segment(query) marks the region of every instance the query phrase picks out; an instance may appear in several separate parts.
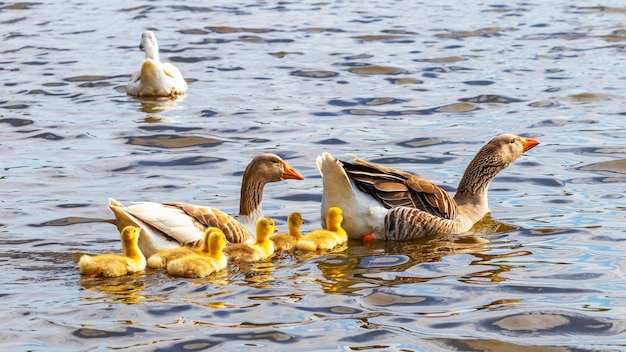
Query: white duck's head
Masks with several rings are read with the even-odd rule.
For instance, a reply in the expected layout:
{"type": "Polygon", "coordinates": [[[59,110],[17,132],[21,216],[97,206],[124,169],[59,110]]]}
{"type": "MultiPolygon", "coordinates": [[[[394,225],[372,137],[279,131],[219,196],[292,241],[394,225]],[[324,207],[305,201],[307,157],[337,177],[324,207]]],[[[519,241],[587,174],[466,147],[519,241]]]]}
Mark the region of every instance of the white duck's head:
{"type": "Polygon", "coordinates": [[[150,59],[154,60],[158,62],[159,60],[159,49],[155,34],[151,31],[143,31],[141,42],[139,47],[141,50],[145,50],[145,59],[150,59]]]}

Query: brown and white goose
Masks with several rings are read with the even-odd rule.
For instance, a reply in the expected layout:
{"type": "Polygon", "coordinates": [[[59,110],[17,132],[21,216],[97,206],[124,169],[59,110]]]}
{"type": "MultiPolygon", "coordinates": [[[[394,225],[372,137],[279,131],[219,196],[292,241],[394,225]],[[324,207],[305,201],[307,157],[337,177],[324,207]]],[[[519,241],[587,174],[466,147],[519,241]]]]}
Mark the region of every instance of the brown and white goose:
{"type": "Polygon", "coordinates": [[[204,231],[209,227],[216,227],[224,232],[229,242],[234,243],[246,242],[254,237],[253,233],[258,219],[262,217],[262,197],[264,186],[268,183],[291,179],[302,180],[303,176],[299,172],[278,156],[274,154],[261,154],[253,159],[244,171],[241,188],[239,217],[235,218],[216,208],[177,202],[162,203],[150,202],[139,202],[126,206],[113,199],[109,199],[109,207],[115,216],[115,224],[119,230],[130,224],[142,229],[138,246],[147,258],[161,250],[185,245],[195,247],[200,245],[204,236],[204,231]]]}
{"type": "Polygon", "coordinates": [[[137,96],[158,96],[174,98],[175,96],[185,94],[187,90],[187,84],[178,68],[170,63],[162,63],[159,59],[159,49],[155,34],[151,31],[146,31],[142,33],[141,42],[139,48],[145,51],[145,58],[139,70],[134,73],[127,85],[126,90],[128,95],[137,96]]]}
{"type": "Polygon", "coordinates": [[[348,232],[350,238],[361,239],[371,236],[375,239],[390,240],[408,240],[431,234],[458,234],[466,232],[489,212],[487,194],[489,185],[496,175],[527,151],[539,144],[539,140],[507,134],[503,134],[494,138],[481,148],[466,169],[454,197],[434,184],[406,172],[387,167],[373,165],[355,156],[355,163],[340,161],[329,153],[324,153],[317,158],[317,165],[323,178],[322,219],[330,207],[341,207],[344,212],[343,228],[348,232]]]}

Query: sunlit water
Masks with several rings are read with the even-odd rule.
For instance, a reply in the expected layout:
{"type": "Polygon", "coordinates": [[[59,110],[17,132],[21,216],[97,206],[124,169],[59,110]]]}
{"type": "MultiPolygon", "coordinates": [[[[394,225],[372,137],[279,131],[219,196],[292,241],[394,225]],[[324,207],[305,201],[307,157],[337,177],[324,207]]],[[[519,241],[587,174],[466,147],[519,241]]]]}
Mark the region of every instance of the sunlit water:
{"type": "Polygon", "coordinates": [[[203,350],[214,346],[224,351],[252,348],[263,350],[619,350],[626,345],[626,233],[624,222],[626,79],[626,8],[621,0],[533,2],[385,1],[223,2],[197,7],[181,2],[84,2],[0,3],[0,110],[2,173],[0,256],[2,261],[0,343],[1,350],[203,350]],[[428,238],[410,243],[350,243],[345,249],[322,255],[281,255],[259,264],[229,268],[224,276],[192,280],[174,279],[157,270],[122,278],[86,280],[79,277],[76,262],[81,253],[119,252],[119,238],[106,205],[109,197],[121,200],[184,201],[215,206],[237,213],[241,172],[250,159],[262,152],[276,152],[307,177],[266,186],[263,210],[284,230],[287,213],[300,210],[306,220],[304,231],[320,226],[321,179],[313,161],[320,152],[355,153],[366,160],[411,171],[453,192],[466,164],[485,141],[504,131],[539,138],[542,142],[497,177],[490,190],[491,215],[471,235],[428,238]],[[189,95],[176,101],[140,100],[125,95],[124,85],[144,57],[138,46],[142,30],[155,29],[163,60],[175,63],[189,82],[189,95]]]}

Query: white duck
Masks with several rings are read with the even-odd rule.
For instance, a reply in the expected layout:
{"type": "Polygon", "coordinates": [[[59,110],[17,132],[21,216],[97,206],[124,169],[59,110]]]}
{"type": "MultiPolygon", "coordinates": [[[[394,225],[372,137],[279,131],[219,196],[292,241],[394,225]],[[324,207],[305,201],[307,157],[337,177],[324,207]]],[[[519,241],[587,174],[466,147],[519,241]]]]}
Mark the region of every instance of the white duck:
{"type": "Polygon", "coordinates": [[[303,176],[280,157],[274,154],[261,154],[253,159],[245,169],[242,180],[239,215],[236,219],[216,208],[177,202],[164,203],[146,202],[140,202],[126,206],[113,199],[109,199],[109,208],[114,213],[116,226],[121,229],[128,225],[140,227],[142,229],[138,245],[145,256],[149,257],[158,251],[183,245],[198,247],[202,242],[206,227],[216,227],[224,232],[229,242],[234,243],[246,242],[254,237],[253,233],[258,219],[262,217],[262,196],[265,183],[291,179],[302,180],[303,176]]]}
{"type": "Polygon", "coordinates": [[[466,232],[489,212],[487,194],[489,185],[496,175],[524,153],[540,143],[539,140],[507,134],[503,134],[494,138],[482,147],[467,167],[458,187],[454,198],[434,184],[408,173],[387,167],[373,165],[355,156],[355,163],[340,161],[329,153],[324,153],[317,158],[317,165],[323,178],[323,192],[321,213],[326,214],[329,208],[334,206],[342,208],[344,212],[343,228],[348,232],[350,238],[361,239],[408,240],[431,234],[457,234],[466,232]]]}
{"type": "Polygon", "coordinates": [[[160,96],[173,98],[178,95],[182,95],[186,93],[187,89],[187,84],[178,68],[170,63],[162,63],[159,59],[159,50],[157,41],[155,35],[152,31],[145,31],[142,35],[141,43],[139,48],[145,51],[145,59],[142,64],[140,69],[132,75],[126,89],[127,95],[138,96],[160,96]]]}

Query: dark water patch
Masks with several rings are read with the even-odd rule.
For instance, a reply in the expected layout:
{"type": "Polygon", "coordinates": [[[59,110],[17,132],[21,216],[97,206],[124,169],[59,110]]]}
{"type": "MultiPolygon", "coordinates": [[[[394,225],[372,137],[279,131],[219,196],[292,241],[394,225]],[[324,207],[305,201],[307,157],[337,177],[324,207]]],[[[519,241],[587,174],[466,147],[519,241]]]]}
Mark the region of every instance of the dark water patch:
{"type": "Polygon", "coordinates": [[[99,338],[105,339],[109,338],[122,337],[132,337],[138,334],[147,332],[147,330],[139,328],[131,327],[127,327],[121,331],[112,331],[99,329],[89,328],[80,328],[71,333],[78,338],[88,339],[99,338]]]}
{"type": "Polygon", "coordinates": [[[339,116],[346,113],[339,113],[324,111],[326,112],[315,112],[311,113],[312,116],[329,117],[339,116]]]}
{"type": "Polygon", "coordinates": [[[387,66],[372,65],[368,66],[349,68],[348,71],[355,74],[364,75],[392,75],[405,74],[409,72],[404,69],[395,67],[387,66]]]}
{"type": "Polygon", "coordinates": [[[408,77],[403,77],[405,78],[386,78],[385,80],[389,81],[391,84],[398,85],[420,84],[421,84],[425,83],[423,82],[425,81],[417,79],[408,77]]]}
{"type": "MultiPolygon", "coordinates": [[[[82,83],[78,85],[78,87],[83,88],[90,88],[105,87],[115,85],[114,83],[108,82],[85,82],[87,83],[82,83]]],[[[92,101],[94,100],[90,100],[88,101],[92,101]]]]}
{"type": "Polygon", "coordinates": [[[175,5],[170,7],[173,8],[171,9],[178,11],[190,12],[195,13],[206,13],[215,12],[214,8],[206,7],[195,6],[181,5],[175,5]]]}
{"type": "MultiPolygon", "coordinates": [[[[29,226],[35,227],[52,226],[65,226],[86,223],[94,223],[107,222],[109,221],[98,218],[94,218],[78,217],[72,216],[70,217],[65,217],[57,219],[51,220],[36,224],[30,224],[29,226]]],[[[64,207],[60,205],[57,206],[60,208],[67,208],[69,207],[64,207]]],[[[91,205],[85,205],[86,207],[91,205]]]]}
{"type": "Polygon", "coordinates": [[[239,41],[249,43],[264,43],[268,44],[283,43],[288,43],[295,42],[293,41],[295,40],[286,38],[284,39],[267,39],[257,36],[242,36],[238,38],[239,41]]]}
{"type": "Polygon", "coordinates": [[[355,98],[353,102],[342,100],[332,100],[328,102],[329,105],[346,107],[350,106],[365,105],[374,106],[390,104],[395,104],[404,103],[408,101],[408,100],[392,98],[388,97],[382,98],[355,98]]]}
{"type": "Polygon", "coordinates": [[[359,267],[364,268],[373,268],[392,267],[406,263],[411,259],[407,256],[403,255],[381,255],[379,256],[371,256],[362,258],[359,262],[359,267]]]}
{"type": "Polygon", "coordinates": [[[50,62],[44,61],[25,61],[21,63],[25,65],[39,66],[48,64],[50,62]]]}
{"type": "Polygon", "coordinates": [[[349,110],[344,110],[340,111],[344,114],[351,115],[362,115],[381,116],[391,116],[398,115],[393,112],[389,112],[379,111],[368,109],[347,109],[349,110]]]}
{"type": "Polygon", "coordinates": [[[396,145],[407,148],[415,148],[428,147],[430,146],[443,144],[444,142],[440,140],[424,137],[418,137],[413,139],[396,143],[396,145]]]}
{"type": "MultiPolygon", "coordinates": [[[[467,339],[445,338],[434,338],[429,340],[440,346],[443,350],[450,351],[505,351],[528,352],[592,352],[598,350],[578,347],[567,346],[565,347],[554,344],[530,344],[525,342],[518,344],[512,342],[502,341],[494,339],[467,339]]],[[[438,324],[438,328],[448,328],[443,324],[438,324]]]]}
{"type": "Polygon", "coordinates": [[[513,103],[524,102],[524,100],[498,95],[479,95],[479,96],[467,98],[462,98],[458,101],[476,103],[478,104],[483,103],[495,103],[508,104],[513,103]]]}
{"type": "Polygon", "coordinates": [[[139,127],[139,129],[147,131],[153,131],[151,132],[157,131],[162,132],[167,131],[171,131],[176,133],[193,131],[200,130],[202,129],[199,127],[185,127],[181,126],[163,125],[156,125],[152,124],[154,125],[143,125],[139,127]]]}
{"type": "Polygon", "coordinates": [[[65,138],[52,133],[47,132],[49,133],[44,133],[38,134],[27,138],[33,139],[38,138],[38,139],[53,140],[55,141],[62,140],[65,138]]]}
{"type": "Polygon", "coordinates": [[[451,300],[449,298],[424,295],[407,295],[395,293],[392,289],[376,289],[371,293],[363,296],[362,301],[369,306],[376,307],[415,307],[421,305],[436,306],[449,304],[451,300]]]}
{"type": "Polygon", "coordinates": [[[200,156],[198,157],[189,157],[171,160],[169,161],[139,161],[135,163],[122,167],[111,170],[113,172],[123,172],[127,171],[134,170],[139,166],[148,167],[156,167],[160,168],[173,167],[181,167],[185,166],[190,167],[225,161],[225,159],[218,158],[204,157],[200,156]]]}
{"type": "Polygon", "coordinates": [[[570,274],[563,274],[547,275],[543,275],[536,278],[547,279],[565,280],[578,281],[593,280],[602,278],[604,275],[597,273],[574,273],[570,274]]]}
{"type": "Polygon", "coordinates": [[[561,153],[571,153],[576,155],[581,154],[585,155],[588,154],[613,155],[623,156],[626,151],[626,148],[620,147],[602,146],[604,147],[589,147],[567,148],[561,148],[555,151],[561,153]]]}
{"type": "Polygon", "coordinates": [[[349,107],[356,106],[360,103],[353,101],[348,101],[344,100],[335,99],[333,100],[328,101],[329,106],[330,105],[332,106],[349,107]]]}
{"type": "Polygon", "coordinates": [[[343,29],[337,28],[314,27],[313,27],[310,27],[301,29],[299,30],[301,31],[313,33],[321,33],[325,32],[332,33],[341,33],[345,32],[343,29]]]}
{"type": "Polygon", "coordinates": [[[349,143],[337,138],[329,138],[331,139],[326,139],[315,142],[314,143],[314,144],[325,145],[342,145],[349,144],[349,143]]]}
{"type": "Polygon", "coordinates": [[[483,37],[487,38],[500,36],[507,32],[517,31],[519,29],[512,27],[487,27],[476,30],[458,31],[450,31],[447,33],[438,33],[434,35],[435,37],[449,39],[461,39],[471,37],[483,37]]]}
{"type": "Polygon", "coordinates": [[[210,117],[218,115],[218,112],[211,110],[202,110],[200,116],[201,117],[210,117]]]}
{"type": "Polygon", "coordinates": [[[494,81],[486,80],[474,80],[470,81],[465,81],[462,83],[468,85],[473,86],[486,86],[491,85],[495,83],[494,81]]]}
{"type": "Polygon", "coordinates": [[[448,57],[427,58],[415,59],[413,61],[419,62],[440,63],[452,63],[464,61],[468,60],[468,58],[464,56],[450,56],[448,57]]]}
{"type": "Polygon", "coordinates": [[[371,163],[382,164],[388,164],[392,165],[395,164],[433,164],[431,165],[443,164],[448,161],[455,159],[451,157],[439,157],[441,158],[423,156],[418,158],[394,157],[386,157],[374,159],[370,160],[371,163]]]}
{"type": "MultiPolygon", "coordinates": [[[[301,193],[297,194],[288,195],[280,196],[274,196],[273,199],[285,200],[290,201],[303,203],[306,202],[321,202],[322,197],[322,193],[316,194],[318,193],[301,193]]],[[[307,178],[309,178],[308,175],[307,178]]]]}
{"type": "Polygon", "coordinates": [[[47,87],[55,87],[66,86],[70,84],[63,82],[45,82],[47,83],[42,83],[42,86],[47,87]]]}
{"type": "Polygon", "coordinates": [[[218,341],[207,339],[192,339],[187,341],[177,342],[169,346],[165,347],[155,348],[154,351],[157,352],[163,352],[186,351],[207,351],[207,350],[220,345],[224,341],[218,341]]]}
{"type": "Polygon", "coordinates": [[[220,34],[239,33],[245,32],[258,34],[265,33],[273,32],[276,30],[269,28],[251,28],[239,27],[217,26],[208,26],[204,28],[212,32],[220,34]]]}
{"type": "MultiPolygon", "coordinates": [[[[400,339],[400,336],[393,332],[386,330],[382,330],[378,327],[372,326],[370,331],[360,334],[348,336],[339,339],[339,341],[345,342],[360,343],[371,343],[376,340],[385,338],[390,339],[394,337],[400,339]],[[376,328],[379,329],[372,330],[376,328]]],[[[368,346],[352,347],[347,350],[354,350],[358,351],[363,350],[382,350],[391,347],[387,345],[371,345],[373,346],[368,346]]],[[[367,328],[367,326],[363,326],[363,328],[367,328]]]]}
{"type": "Polygon", "coordinates": [[[356,36],[352,38],[364,42],[379,41],[385,43],[396,43],[410,44],[416,42],[412,39],[408,39],[407,36],[401,35],[365,35],[361,36],[356,36]]]}
{"type": "Polygon", "coordinates": [[[171,160],[162,162],[158,161],[139,161],[137,165],[148,166],[168,167],[183,166],[195,166],[209,164],[219,162],[223,162],[227,159],[212,157],[196,156],[198,157],[189,157],[171,160]]]}
{"type": "Polygon", "coordinates": [[[184,35],[203,35],[208,33],[210,32],[202,29],[192,28],[190,29],[184,29],[178,30],[178,32],[184,35]]]}
{"type": "Polygon", "coordinates": [[[34,122],[33,120],[16,118],[2,118],[4,119],[0,119],[0,123],[6,123],[13,127],[19,127],[33,124],[34,122]]]}
{"type": "Polygon", "coordinates": [[[581,93],[568,96],[566,99],[577,102],[589,102],[602,101],[619,100],[623,99],[620,97],[615,95],[600,93],[581,93]]]}
{"type": "Polygon", "coordinates": [[[319,70],[296,70],[298,71],[294,71],[290,72],[290,75],[294,76],[310,78],[326,78],[335,77],[339,75],[339,73],[331,71],[319,70]]]}
{"type": "Polygon", "coordinates": [[[534,185],[538,185],[546,187],[562,187],[566,186],[564,181],[553,178],[523,178],[507,176],[499,176],[496,180],[496,182],[503,182],[515,184],[525,183],[534,185]]]}
{"type": "Polygon", "coordinates": [[[540,108],[555,108],[560,107],[564,104],[561,104],[558,100],[554,99],[550,99],[542,101],[539,101],[528,104],[529,107],[540,108]]]}
{"type": "Polygon", "coordinates": [[[587,171],[601,171],[614,172],[619,173],[626,174],[626,159],[615,160],[607,161],[585,165],[574,169],[576,170],[587,171]]]}
{"type": "Polygon", "coordinates": [[[288,55],[304,55],[304,53],[302,52],[291,52],[279,51],[281,52],[276,52],[270,53],[268,54],[278,58],[283,58],[287,56],[288,55]]]}
{"type": "Polygon", "coordinates": [[[297,335],[289,334],[275,330],[270,330],[245,333],[243,329],[241,333],[220,333],[212,334],[212,337],[221,338],[225,341],[231,342],[236,341],[250,341],[245,344],[248,347],[254,347],[258,345],[253,342],[263,340],[281,344],[298,342],[300,339],[297,335]]]}
{"type": "Polygon", "coordinates": [[[549,311],[538,311],[534,312],[527,312],[507,315],[502,317],[490,318],[476,324],[476,328],[483,331],[492,331],[497,332],[506,336],[514,336],[535,335],[539,333],[543,336],[607,336],[614,335],[620,331],[623,331],[623,323],[604,318],[597,318],[581,314],[574,314],[569,312],[549,311]]]}
{"type": "Polygon", "coordinates": [[[127,140],[126,144],[162,148],[173,148],[200,147],[214,147],[222,144],[224,142],[218,139],[195,136],[184,136],[161,134],[162,135],[142,136],[135,136],[125,137],[127,140]]]}
{"type": "MultiPolygon", "coordinates": [[[[225,72],[231,72],[245,70],[245,68],[237,66],[235,67],[207,67],[210,68],[217,69],[218,71],[225,72]]],[[[260,78],[256,78],[254,79],[258,79],[260,78]]],[[[264,79],[266,78],[261,78],[264,79]]]]}
{"type": "Polygon", "coordinates": [[[37,95],[56,96],[61,96],[69,94],[70,93],[54,93],[48,92],[44,90],[38,89],[33,89],[35,90],[31,90],[26,93],[28,95],[37,95]]]}
{"type": "Polygon", "coordinates": [[[218,60],[221,58],[217,56],[211,56],[191,57],[172,56],[167,59],[171,62],[192,63],[196,63],[205,61],[218,60]]]}
{"type": "Polygon", "coordinates": [[[351,109],[341,110],[342,114],[355,115],[389,116],[423,115],[429,115],[437,113],[464,113],[479,109],[477,105],[470,103],[457,103],[434,108],[424,109],[398,110],[391,110],[383,111],[368,109],[351,109]]]}
{"type": "Polygon", "coordinates": [[[363,313],[363,310],[354,307],[342,306],[319,306],[315,307],[303,306],[297,306],[296,309],[315,313],[320,315],[329,316],[347,316],[352,315],[359,314],[363,313]]]}
{"type": "Polygon", "coordinates": [[[359,54],[357,55],[344,56],[344,60],[352,61],[350,60],[360,60],[369,59],[374,57],[374,55],[370,54],[359,54]]]}
{"type": "Polygon", "coordinates": [[[40,2],[18,2],[10,4],[4,5],[6,3],[0,3],[1,4],[5,6],[0,6],[0,10],[26,10],[31,9],[35,6],[42,5],[42,3],[40,2]]]}
{"type": "Polygon", "coordinates": [[[88,82],[101,81],[119,77],[128,77],[126,76],[112,76],[114,77],[108,76],[86,75],[80,75],[82,76],[77,76],[65,78],[62,80],[69,82],[88,82]]]}
{"type": "Polygon", "coordinates": [[[455,103],[446,105],[427,110],[426,111],[436,113],[462,113],[469,112],[480,109],[480,107],[472,103],[455,103]]]}
{"type": "Polygon", "coordinates": [[[30,105],[24,104],[11,104],[13,105],[8,105],[2,106],[2,108],[12,110],[18,110],[27,109],[31,106],[30,105]]]}
{"type": "Polygon", "coordinates": [[[147,313],[156,317],[165,317],[172,314],[177,314],[189,311],[194,309],[194,306],[190,304],[178,304],[170,306],[163,307],[165,306],[159,306],[159,308],[151,308],[146,310],[146,314],[147,313]]]}

